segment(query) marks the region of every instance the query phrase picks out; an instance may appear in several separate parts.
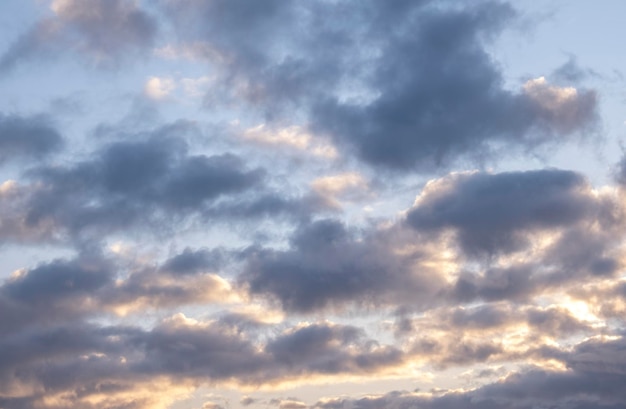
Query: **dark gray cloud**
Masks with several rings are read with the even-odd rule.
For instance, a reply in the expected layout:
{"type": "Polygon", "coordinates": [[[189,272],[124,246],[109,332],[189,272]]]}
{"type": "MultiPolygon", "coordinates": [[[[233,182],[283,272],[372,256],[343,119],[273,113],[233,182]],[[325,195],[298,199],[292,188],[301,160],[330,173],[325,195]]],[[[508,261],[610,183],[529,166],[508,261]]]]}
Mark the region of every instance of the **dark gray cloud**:
{"type": "Polygon", "coordinates": [[[305,375],[352,373],[356,374],[399,364],[403,358],[403,354],[393,347],[381,346],[374,352],[373,345],[361,331],[352,327],[332,326],[328,324],[315,324],[291,330],[268,340],[261,352],[242,334],[238,335],[219,325],[203,326],[190,326],[180,324],[157,327],[145,339],[146,359],[136,367],[141,372],[145,371],[180,375],[184,377],[209,377],[215,379],[229,379],[252,384],[273,383],[305,375]],[[180,348],[181,341],[186,344],[187,348],[180,348]]]}
{"type": "Polygon", "coordinates": [[[626,154],[622,154],[622,157],[613,170],[613,177],[616,182],[622,187],[626,186],[626,154]]]}
{"type": "Polygon", "coordinates": [[[204,258],[202,265],[190,266],[189,256],[221,254],[219,250],[199,250],[194,252],[188,249],[182,253],[167,260],[161,265],[143,263],[136,265],[97,253],[83,252],[73,259],[59,259],[28,269],[18,270],[0,286],[0,306],[4,312],[0,316],[0,330],[6,333],[33,326],[55,325],[94,316],[105,316],[112,317],[114,313],[124,315],[138,310],[175,308],[184,305],[213,303],[218,304],[231,302],[235,295],[229,283],[206,264],[208,258],[204,258]]]}
{"type": "Polygon", "coordinates": [[[557,336],[565,336],[579,332],[591,331],[591,327],[578,319],[566,310],[556,307],[546,308],[532,307],[522,308],[509,305],[488,304],[469,309],[462,308],[454,310],[449,321],[454,328],[464,328],[474,330],[482,330],[514,326],[523,322],[536,329],[542,334],[557,336]]]}
{"type": "Polygon", "coordinates": [[[614,197],[595,194],[582,175],[557,169],[496,174],[478,173],[454,174],[427,184],[405,219],[388,229],[368,228],[351,231],[339,221],[326,219],[301,223],[291,236],[289,248],[279,250],[257,247],[245,251],[246,265],[239,281],[253,294],[268,295],[277,300],[286,311],[309,312],[327,307],[340,307],[350,304],[410,306],[410,310],[425,305],[471,303],[480,300],[490,302],[511,300],[522,302],[540,293],[571,284],[577,279],[612,278],[622,266],[619,245],[623,222],[614,197]],[[471,268],[461,263],[445,286],[444,271],[436,268],[441,262],[435,261],[442,251],[453,251],[460,261],[469,259],[480,262],[471,268]],[[499,262],[513,252],[521,256],[515,262],[499,262]],[[590,230],[589,224],[599,227],[590,230]]]}
{"type": "Polygon", "coordinates": [[[464,338],[461,334],[456,334],[454,340],[446,339],[438,339],[426,336],[412,343],[409,354],[414,358],[427,358],[430,365],[438,369],[444,369],[453,366],[467,366],[478,363],[484,363],[499,357],[506,357],[505,351],[502,344],[499,340],[473,340],[468,338],[464,338]]]}
{"type": "Polygon", "coordinates": [[[481,46],[480,37],[493,30],[512,13],[511,9],[500,4],[490,4],[481,8],[468,11],[431,10],[409,13],[402,17],[397,15],[391,22],[399,28],[382,40],[382,52],[367,83],[372,93],[380,95],[369,103],[346,103],[334,98],[316,104],[314,112],[314,124],[322,131],[329,132],[339,142],[352,148],[359,157],[369,163],[394,168],[428,168],[439,165],[451,157],[478,149],[485,150],[490,139],[522,139],[526,127],[530,125],[531,116],[523,100],[502,89],[500,74],[481,46]]]}
{"type": "Polygon", "coordinates": [[[57,0],[52,2],[51,7],[55,16],[40,21],[18,38],[0,57],[0,72],[10,71],[18,64],[29,60],[50,58],[69,49],[81,53],[98,66],[117,66],[125,54],[148,51],[153,44],[157,33],[158,25],[156,19],[145,11],[138,8],[134,2],[125,0],[57,0]]]}
{"type": "Polygon", "coordinates": [[[396,337],[403,342],[411,359],[427,361],[429,366],[439,369],[462,366],[482,367],[486,364],[506,363],[543,360],[559,354],[558,350],[545,344],[545,339],[567,340],[573,337],[593,335],[596,331],[593,323],[561,306],[541,307],[527,303],[520,303],[513,301],[502,301],[461,306],[437,308],[411,316],[406,313],[399,317],[391,326],[396,337]]]}
{"type": "Polygon", "coordinates": [[[145,373],[179,375],[185,377],[207,377],[218,380],[238,377],[252,379],[262,371],[270,368],[271,357],[258,352],[252,343],[243,336],[212,325],[207,327],[188,325],[175,320],[157,327],[137,340],[145,349],[146,357],[135,365],[136,371],[145,373]]]}
{"type": "MultiPolygon", "coordinates": [[[[518,302],[529,302],[533,296],[560,288],[568,288],[575,285],[578,280],[590,280],[614,277],[615,273],[621,268],[621,262],[617,254],[607,258],[594,256],[591,260],[585,260],[585,263],[574,268],[567,268],[571,264],[566,254],[561,254],[560,258],[551,260],[547,255],[537,257],[538,261],[533,261],[508,267],[493,267],[478,271],[466,272],[461,272],[449,289],[441,294],[451,303],[470,303],[476,301],[494,302],[508,300],[518,302]]],[[[583,241],[573,245],[567,250],[575,252],[580,244],[580,251],[585,251],[587,242],[583,241]]],[[[612,237],[606,237],[602,251],[607,251],[611,244],[612,237]]],[[[556,246],[562,245],[561,241],[556,246]]]]}
{"type": "Polygon", "coordinates": [[[58,150],[62,147],[64,141],[60,134],[46,117],[42,116],[36,116],[26,117],[15,115],[5,115],[0,113],[0,164],[12,159],[25,158],[31,158],[40,159],[45,155],[58,150]]]}
{"type": "Polygon", "coordinates": [[[87,260],[78,260],[73,262],[56,261],[35,268],[10,280],[2,287],[4,295],[16,300],[18,299],[28,305],[47,304],[53,299],[66,300],[72,296],[84,296],[111,282],[111,275],[110,271],[103,270],[99,263],[87,260]]]}
{"type": "Polygon", "coordinates": [[[364,334],[362,330],[351,326],[332,326],[321,324],[316,324],[292,331],[269,342],[264,350],[271,354],[278,362],[292,369],[296,373],[356,373],[401,363],[405,356],[400,350],[393,347],[381,347],[374,343],[363,342],[364,334]],[[349,348],[356,347],[358,352],[346,354],[343,348],[349,348]]]}
{"type": "Polygon", "coordinates": [[[524,265],[507,268],[491,268],[479,273],[462,273],[455,282],[454,286],[451,292],[451,299],[466,303],[476,300],[492,301],[511,300],[519,301],[524,300],[540,290],[540,285],[533,277],[536,266],[532,265],[524,265]]]}
{"type": "Polygon", "coordinates": [[[340,398],[318,403],[312,407],[323,409],[350,409],[397,408],[414,407],[422,409],[456,409],[460,408],[493,409],[530,409],[546,407],[557,409],[616,409],[626,405],[626,395],[622,386],[626,379],[626,374],[623,350],[624,346],[623,338],[615,341],[606,341],[592,340],[579,345],[570,352],[565,352],[559,357],[568,369],[563,371],[552,371],[536,368],[513,374],[498,382],[465,392],[452,392],[432,397],[420,397],[407,392],[392,392],[379,397],[368,397],[360,399],[350,399],[340,398]]]}
{"type": "Polygon", "coordinates": [[[326,219],[302,224],[291,237],[291,246],[289,250],[254,249],[249,253],[245,270],[239,280],[254,294],[266,294],[275,297],[286,311],[311,311],[326,307],[339,307],[347,303],[373,304],[413,300],[415,305],[424,303],[442,283],[436,272],[424,266],[418,268],[414,265],[419,262],[421,255],[412,253],[401,257],[394,253],[393,244],[374,232],[363,232],[363,237],[359,237],[358,232],[349,231],[340,221],[326,219]]]}
{"type": "Polygon", "coordinates": [[[224,263],[225,256],[224,252],[218,249],[205,249],[193,250],[189,248],[185,248],[183,252],[166,260],[161,268],[164,271],[176,275],[194,274],[205,271],[214,271],[219,269],[224,263]]]}
{"type": "Polygon", "coordinates": [[[91,159],[66,166],[32,168],[30,174],[34,186],[26,199],[25,224],[32,229],[40,225],[52,224],[73,234],[92,228],[102,233],[127,228],[141,222],[167,228],[169,222],[188,215],[199,214],[217,199],[237,194],[261,185],[265,172],[261,169],[249,169],[241,158],[231,154],[211,155],[189,155],[185,141],[177,137],[155,133],[150,137],[134,141],[114,142],[95,152],[91,159]],[[164,220],[163,226],[157,223],[164,220]]]}
{"type": "Polygon", "coordinates": [[[232,289],[230,284],[222,277],[213,273],[177,275],[156,271],[148,266],[134,270],[123,280],[119,280],[116,285],[103,288],[94,296],[94,301],[99,302],[99,307],[105,311],[112,311],[122,315],[126,315],[149,309],[153,310],[174,309],[187,305],[224,305],[237,299],[236,294],[232,289]]]}
{"type": "Polygon", "coordinates": [[[542,261],[547,265],[554,263],[559,266],[561,271],[556,271],[551,275],[544,278],[545,284],[554,284],[567,281],[569,277],[578,276],[583,272],[591,277],[602,278],[610,278],[622,268],[622,263],[616,251],[616,243],[622,241],[621,226],[624,221],[599,218],[599,220],[590,219],[589,221],[598,223],[601,227],[601,231],[591,231],[583,226],[569,229],[563,232],[562,237],[549,248],[542,261]]]}
{"type": "Polygon", "coordinates": [[[234,219],[247,220],[255,220],[267,218],[273,220],[288,219],[294,221],[303,221],[310,220],[316,213],[332,212],[333,209],[325,202],[315,195],[309,194],[298,196],[290,194],[286,192],[268,190],[264,192],[238,200],[226,201],[220,203],[203,213],[208,218],[225,217],[234,219]]]}
{"type": "Polygon", "coordinates": [[[595,215],[600,205],[589,194],[590,187],[582,176],[573,172],[547,169],[536,171],[502,173],[498,174],[474,173],[453,175],[427,187],[407,216],[407,224],[420,231],[440,231],[446,229],[452,229],[457,232],[459,244],[467,254],[496,253],[518,250],[528,244],[524,233],[570,226],[595,215]]]}
{"type": "MultiPolygon", "coordinates": [[[[377,345],[356,328],[338,326],[324,323],[294,328],[270,338],[260,350],[257,341],[218,323],[198,323],[177,315],[164,321],[150,330],[119,326],[99,326],[83,323],[37,328],[7,335],[0,340],[0,380],[0,403],[7,405],[18,404],[6,393],[13,387],[29,388],[32,392],[21,395],[32,405],[46,396],[62,393],[68,396],[61,407],[88,407],[88,401],[97,401],[102,392],[113,398],[100,404],[102,408],[117,408],[121,402],[136,403],[134,407],[143,408],[146,403],[136,391],[143,384],[170,379],[165,383],[196,383],[201,380],[215,382],[232,381],[246,385],[273,384],[306,376],[370,373],[400,364],[403,358],[402,352],[392,347],[377,345]],[[294,353],[300,346],[306,354],[299,356],[294,353]]],[[[39,404],[45,408],[50,404],[39,404]]]]}
{"type": "Polygon", "coordinates": [[[0,287],[0,306],[3,312],[0,316],[0,328],[4,333],[9,334],[16,329],[34,324],[42,326],[60,321],[71,320],[92,312],[97,303],[92,297],[98,291],[108,286],[113,286],[116,272],[112,265],[98,255],[84,254],[73,260],[58,260],[16,273],[0,287]]]}
{"type": "Polygon", "coordinates": [[[148,230],[166,232],[173,228],[183,229],[192,222],[200,224],[238,220],[245,223],[267,218],[291,221],[309,219],[314,213],[332,211],[327,204],[313,193],[304,194],[292,193],[287,188],[269,187],[266,169],[250,166],[244,158],[231,153],[207,154],[194,154],[185,137],[189,131],[197,133],[197,129],[181,121],[145,132],[127,133],[118,129],[113,140],[100,145],[84,159],[72,160],[52,165],[41,163],[31,167],[23,173],[23,179],[4,185],[0,197],[1,220],[4,227],[0,233],[0,239],[5,242],[60,241],[104,237],[109,233],[136,228],[140,231],[148,230]]]}
{"type": "Polygon", "coordinates": [[[544,144],[562,141],[568,135],[592,126],[596,117],[595,92],[550,86],[541,78],[527,82],[517,93],[505,88],[500,68],[485,49],[485,44],[515,17],[515,11],[506,3],[484,1],[463,7],[426,1],[404,2],[272,2],[253,8],[245,2],[202,2],[189,0],[175,3],[164,2],[168,14],[184,41],[204,44],[202,57],[225,68],[225,80],[233,93],[254,103],[269,102],[272,108],[265,113],[268,120],[284,120],[281,109],[293,116],[288,107],[297,107],[297,115],[306,117],[314,131],[330,135],[341,148],[370,164],[398,170],[415,169],[428,170],[450,164],[459,158],[487,157],[497,144],[507,144],[507,151],[523,152],[544,144]]]}

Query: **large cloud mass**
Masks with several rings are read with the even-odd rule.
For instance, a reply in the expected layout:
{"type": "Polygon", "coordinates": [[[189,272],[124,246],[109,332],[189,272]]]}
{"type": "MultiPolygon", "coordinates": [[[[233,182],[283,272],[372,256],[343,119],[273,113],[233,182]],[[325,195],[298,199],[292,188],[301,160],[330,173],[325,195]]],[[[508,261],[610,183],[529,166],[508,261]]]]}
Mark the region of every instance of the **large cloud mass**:
{"type": "MultiPolygon", "coordinates": [[[[303,4],[294,2],[271,2],[251,8],[248,2],[232,1],[188,2],[166,2],[175,26],[190,43],[197,44],[198,54],[224,69],[233,89],[255,103],[268,102],[274,111],[293,104],[308,111],[312,129],[331,136],[345,151],[372,165],[396,169],[433,169],[461,157],[487,155],[496,145],[506,144],[508,149],[528,149],[547,143],[564,140],[568,135],[589,127],[595,119],[596,99],[594,92],[551,86],[543,79],[532,81],[516,92],[505,89],[499,66],[485,49],[485,43],[515,16],[513,9],[505,3],[483,2],[466,9],[434,2],[320,2],[303,4]],[[245,34],[238,27],[246,27],[245,34]]],[[[268,118],[276,118],[277,112],[268,112],[268,118]]]]}
{"type": "MultiPolygon", "coordinates": [[[[0,13],[0,409],[186,409],[250,408],[317,409],[419,408],[419,409],[617,409],[626,407],[626,160],[608,151],[619,145],[602,127],[610,98],[599,85],[613,77],[598,74],[575,55],[551,74],[539,71],[537,61],[520,62],[502,51],[513,42],[528,44],[527,33],[540,23],[526,6],[499,1],[458,2],[453,0],[54,0],[29,2],[7,1],[7,13],[0,13]],[[579,159],[594,136],[605,136],[595,150],[618,164],[609,166],[592,154],[579,159]]],[[[541,71],[554,62],[542,57],[541,71]]]]}

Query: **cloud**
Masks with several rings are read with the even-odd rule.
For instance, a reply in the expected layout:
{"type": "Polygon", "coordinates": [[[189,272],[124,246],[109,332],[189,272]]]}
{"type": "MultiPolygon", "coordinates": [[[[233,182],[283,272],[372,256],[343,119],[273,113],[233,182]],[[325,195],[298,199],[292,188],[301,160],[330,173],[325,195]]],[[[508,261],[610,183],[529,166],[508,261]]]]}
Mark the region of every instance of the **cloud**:
{"type": "Polygon", "coordinates": [[[262,294],[274,296],[286,311],[308,312],[327,307],[340,307],[349,303],[375,304],[390,302],[394,304],[410,300],[417,304],[425,303],[442,283],[436,269],[429,268],[427,263],[420,264],[426,257],[418,252],[398,256],[393,246],[383,234],[378,235],[375,231],[367,232],[361,237],[355,232],[351,232],[340,221],[326,219],[302,224],[292,235],[289,250],[255,249],[248,256],[245,270],[239,280],[253,294],[262,294]]]}
{"type": "Polygon", "coordinates": [[[152,76],[146,80],[143,92],[146,97],[155,101],[169,101],[177,96],[175,92],[179,89],[183,91],[185,97],[197,98],[202,97],[207,93],[207,90],[214,86],[215,79],[208,76],[203,76],[195,78],[180,78],[152,76]]]}
{"type": "Polygon", "coordinates": [[[176,86],[174,80],[170,78],[150,77],[146,82],[144,87],[144,91],[145,95],[152,99],[157,100],[161,100],[167,98],[171,92],[175,90],[176,86]]]}
{"type": "Polygon", "coordinates": [[[22,206],[13,208],[19,214],[11,215],[11,219],[22,220],[26,231],[51,226],[60,233],[71,235],[94,229],[102,233],[128,228],[141,221],[148,224],[154,223],[172,221],[178,216],[198,215],[217,199],[237,194],[261,185],[265,172],[261,169],[248,169],[242,159],[230,153],[209,156],[189,154],[187,144],[182,138],[171,135],[180,130],[175,127],[171,128],[165,127],[137,140],[112,142],[96,150],[89,159],[62,166],[39,166],[28,171],[33,183],[21,187],[17,198],[7,198],[8,203],[19,200],[22,206]]]}
{"type": "MultiPolygon", "coordinates": [[[[116,81],[118,102],[141,89],[131,115],[94,124],[93,119],[109,112],[87,109],[62,133],[52,116],[0,114],[0,159],[5,179],[0,180],[0,251],[6,266],[0,287],[0,408],[163,409],[187,405],[217,409],[237,405],[251,407],[353,409],[382,408],[459,409],[614,409],[626,406],[624,318],[626,311],[624,186],[626,182],[626,158],[615,169],[616,186],[595,187],[579,172],[551,168],[526,171],[450,171],[454,166],[540,152],[546,147],[583,141],[598,123],[598,94],[580,83],[593,71],[583,71],[573,59],[551,74],[533,73],[515,85],[493,46],[496,38],[518,20],[517,12],[506,2],[328,0],[302,2],[287,0],[49,0],[50,9],[0,55],[0,72],[7,73],[30,61],[78,58],[94,67],[112,68],[141,58],[144,70],[127,72],[140,82],[116,81]],[[157,107],[173,101],[163,116],[191,115],[200,122],[182,119],[161,125],[157,107]],[[416,202],[393,207],[427,175],[434,178],[416,191],[416,202]],[[421,390],[374,394],[392,385],[421,390]],[[311,406],[312,399],[324,393],[334,395],[311,406]]],[[[102,73],[70,64],[78,79],[98,82],[102,73]]],[[[47,84],[40,95],[55,104],[59,84],[47,84]]],[[[105,103],[97,88],[87,90],[89,98],[105,103]]]]}
{"type": "Polygon", "coordinates": [[[156,37],[158,25],[155,19],[149,14],[138,8],[135,2],[123,0],[53,0],[50,7],[55,16],[42,19],[15,41],[0,58],[0,71],[12,70],[18,63],[39,58],[49,58],[68,49],[79,52],[95,65],[103,67],[116,67],[125,55],[144,52],[151,47],[156,37]]]}
{"type": "Polygon", "coordinates": [[[612,171],[612,175],[615,182],[622,188],[626,185],[626,154],[623,153],[621,158],[612,171]]]}
{"type": "Polygon", "coordinates": [[[256,399],[253,398],[249,396],[244,396],[240,401],[240,403],[244,406],[248,406],[256,402],[256,399]]]}
{"type": "Polygon", "coordinates": [[[439,396],[427,393],[393,392],[380,396],[370,396],[359,399],[339,398],[318,402],[313,408],[326,409],[364,409],[381,407],[390,408],[415,407],[433,409],[469,408],[520,409],[547,407],[558,409],[570,409],[587,408],[591,409],[618,408],[626,403],[626,397],[621,386],[624,381],[624,361],[620,355],[623,348],[623,339],[612,341],[591,341],[580,344],[570,352],[563,354],[561,358],[567,364],[567,369],[562,371],[552,371],[535,368],[511,375],[500,381],[473,390],[456,392],[452,391],[446,392],[439,396]]]}
{"type": "MultiPolygon", "coordinates": [[[[7,313],[0,317],[0,329],[7,332],[34,325],[44,326],[67,322],[94,315],[131,315],[139,311],[171,309],[186,305],[194,305],[211,303],[216,305],[240,302],[242,298],[227,280],[214,272],[201,269],[198,258],[194,267],[191,258],[204,253],[200,250],[194,254],[187,250],[161,264],[141,262],[127,263],[111,255],[85,251],[73,259],[58,259],[30,268],[18,269],[0,288],[0,304],[7,313]]],[[[212,254],[208,250],[203,254],[212,254]]]]}
{"type": "Polygon", "coordinates": [[[19,402],[18,398],[45,408],[68,407],[92,407],[99,401],[99,407],[112,408],[123,404],[138,408],[145,408],[162,394],[170,393],[180,400],[181,389],[186,393],[201,383],[249,385],[270,385],[305,377],[311,381],[317,376],[348,374],[355,375],[372,373],[402,364],[402,353],[393,347],[377,345],[366,338],[360,330],[328,323],[302,325],[272,337],[260,346],[246,334],[216,322],[201,322],[177,314],[162,321],[150,330],[124,326],[100,326],[78,322],[70,324],[35,328],[20,332],[12,332],[1,340],[0,365],[0,402],[11,407],[19,402]],[[151,384],[160,386],[161,390],[153,397],[140,392],[151,384]],[[301,348],[306,356],[291,353],[301,348]],[[11,395],[11,391],[24,390],[20,395],[11,395]],[[317,360],[311,361],[312,353],[317,360]]]}
{"type": "Polygon", "coordinates": [[[335,147],[319,138],[315,138],[305,130],[298,126],[292,126],[285,128],[274,129],[266,126],[266,124],[262,124],[245,130],[242,135],[243,140],[254,142],[262,146],[275,147],[287,147],[299,151],[309,153],[315,156],[333,159],[337,157],[337,152],[335,147]]]}
{"type": "MultiPolygon", "coordinates": [[[[619,271],[623,258],[619,243],[623,240],[621,213],[617,196],[610,192],[600,193],[592,190],[584,178],[572,171],[544,170],[493,174],[480,172],[453,174],[427,183],[405,218],[383,225],[351,230],[338,220],[328,219],[308,220],[301,223],[292,234],[287,248],[278,249],[254,247],[245,253],[246,264],[238,282],[251,293],[278,301],[285,311],[311,312],[327,308],[341,309],[351,305],[372,306],[395,306],[412,310],[480,301],[493,302],[505,300],[528,301],[534,296],[568,286],[580,279],[611,279],[619,271]]],[[[334,178],[323,183],[336,186],[334,178]]]]}
{"type": "Polygon", "coordinates": [[[297,115],[316,134],[329,136],[340,151],[374,166],[398,170],[418,169],[428,171],[453,164],[458,160],[490,157],[501,146],[506,145],[506,153],[529,151],[542,145],[562,142],[570,135],[591,128],[595,123],[597,104],[595,92],[549,85],[542,79],[528,81],[517,93],[506,89],[500,68],[486,50],[486,44],[514,19],[516,13],[507,3],[485,2],[465,7],[439,7],[430,1],[382,3],[372,1],[353,3],[343,1],[310,3],[272,2],[254,10],[242,2],[203,2],[188,0],[181,2],[162,2],[183,41],[212,51],[205,59],[213,66],[223,69],[224,83],[229,85],[222,93],[248,100],[259,110],[272,106],[265,116],[280,123],[297,115]],[[238,27],[246,27],[249,36],[242,36],[238,27]]]}
{"type": "Polygon", "coordinates": [[[31,269],[17,270],[0,288],[0,304],[5,312],[0,318],[0,327],[2,331],[8,334],[20,328],[34,324],[44,326],[60,321],[72,320],[94,311],[98,306],[98,300],[94,298],[96,292],[114,284],[115,272],[113,266],[100,256],[96,254],[84,254],[73,260],[56,260],[31,269]]]}
{"type": "Polygon", "coordinates": [[[294,373],[306,372],[335,374],[340,373],[352,374],[398,364],[403,361],[403,355],[401,351],[393,347],[386,347],[362,343],[363,332],[355,327],[321,324],[314,324],[288,331],[266,345],[265,351],[271,354],[281,364],[291,368],[294,373]],[[356,351],[346,353],[352,349],[356,351]]]}
{"type": "Polygon", "coordinates": [[[0,57],[0,72],[6,73],[11,71],[17,66],[25,61],[32,60],[50,58],[54,56],[53,50],[46,46],[47,39],[58,36],[59,26],[52,21],[45,20],[40,22],[17,38],[0,57]]]}
{"type": "Polygon", "coordinates": [[[307,405],[303,402],[298,400],[292,399],[286,399],[282,400],[277,400],[277,402],[276,403],[279,409],[306,409],[307,405]]]}
{"type": "Polygon", "coordinates": [[[547,296],[545,306],[539,306],[532,302],[524,303],[511,299],[485,303],[472,303],[434,308],[414,313],[404,312],[393,321],[390,328],[414,364],[421,364],[429,368],[441,369],[462,367],[483,368],[487,365],[510,365],[513,361],[522,365],[554,366],[543,350],[560,345],[566,345],[583,337],[595,335],[599,328],[605,328],[605,322],[584,310],[587,305],[582,302],[578,305],[570,301],[570,297],[562,293],[557,300],[547,296]]]}
{"type": "Polygon", "coordinates": [[[586,180],[578,174],[568,171],[547,169],[545,170],[493,174],[485,173],[459,173],[429,182],[407,215],[407,224],[420,231],[436,231],[451,229],[457,233],[460,246],[468,254],[511,252],[527,246],[525,233],[571,226],[596,215],[601,204],[596,201],[586,180]]]}
{"type": "Polygon", "coordinates": [[[187,96],[192,97],[201,97],[206,94],[207,90],[212,87],[215,80],[214,78],[207,76],[203,76],[195,78],[182,78],[180,81],[181,86],[185,92],[187,96]]]}
{"type": "Polygon", "coordinates": [[[103,289],[100,295],[101,308],[112,311],[119,315],[124,316],[141,311],[174,308],[186,305],[226,304],[236,302],[241,300],[228,281],[216,274],[206,274],[195,276],[182,276],[175,277],[157,274],[149,270],[134,272],[126,279],[117,281],[116,286],[103,289]]]}
{"type": "Polygon", "coordinates": [[[330,176],[320,177],[311,182],[312,190],[322,198],[332,207],[341,208],[341,200],[353,201],[364,200],[371,196],[372,192],[368,183],[363,176],[355,172],[348,172],[330,176]]]}
{"type": "Polygon", "coordinates": [[[202,271],[213,271],[219,269],[224,262],[225,254],[218,249],[205,249],[193,250],[189,248],[185,248],[183,252],[166,260],[162,266],[162,270],[172,274],[176,276],[180,275],[195,274],[202,271]]]}
{"type": "MultiPolygon", "coordinates": [[[[166,231],[175,227],[182,230],[193,221],[200,223],[237,220],[245,223],[259,219],[270,218],[301,221],[308,219],[315,213],[333,211],[329,204],[312,191],[302,194],[291,192],[287,186],[271,187],[267,169],[249,166],[245,157],[228,152],[211,154],[193,154],[185,135],[198,129],[185,122],[176,122],[144,132],[121,133],[125,139],[114,139],[97,146],[87,155],[52,165],[40,163],[25,171],[20,181],[8,181],[0,198],[0,206],[3,210],[0,221],[4,228],[0,235],[6,242],[30,242],[45,241],[62,242],[75,239],[85,240],[89,238],[99,240],[112,233],[135,228],[139,231],[166,231]]],[[[120,135],[120,129],[113,128],[110,135],[120,135]]]]}
{"type": "Polygon", "coordinates": [[[576,88],[570,87],[559,87],[549,85],[544,77],[540,77],[526,82],[523,88],[525,93],[535,104],[541,117],[551,126],[562,132],[568,133],[578,129],[583,129],[586,124],[592,123],[595,115],[596,97],[596,93],[588,91],[581,94],[576,88]]]}
{"type": "Polygon", "coordinates": [[[59,150],[63,146],[64,142],[62,137],[52,124],[50,120],[43,116],[36,116],[26,117],[15,115],[6,115],[0,114],[0,165],[12,159],[29,158],[41,159],[46,155],[59,150]]]}

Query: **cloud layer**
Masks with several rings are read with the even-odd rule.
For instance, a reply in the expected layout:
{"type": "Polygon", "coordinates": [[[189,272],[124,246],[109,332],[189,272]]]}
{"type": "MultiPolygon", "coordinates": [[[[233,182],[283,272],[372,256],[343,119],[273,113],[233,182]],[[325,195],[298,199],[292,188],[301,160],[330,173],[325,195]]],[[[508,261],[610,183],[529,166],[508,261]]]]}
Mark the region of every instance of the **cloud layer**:
{"type": "Polygon", "coordinates": [[[507,2],[404,1],[90,0],[52,0],[21,9],[30,19],[5,31],[11,35],[0,51],[0,85],[6,85],[7,102],[0,102],[0,299],[0,409],[117,409],[194,408],[365,409],[370,408],[613,409],[625,407],[624,315],[626,311],[625,240],[626,158],[603,167],[610,181],[604,185],[576,159],[565,167],[561,159],[602,133],[602,95],[574,55],[552,74],[534,71],[515,78],[498,53],[502,34],[528,32],[537,22],[507,2]]]}

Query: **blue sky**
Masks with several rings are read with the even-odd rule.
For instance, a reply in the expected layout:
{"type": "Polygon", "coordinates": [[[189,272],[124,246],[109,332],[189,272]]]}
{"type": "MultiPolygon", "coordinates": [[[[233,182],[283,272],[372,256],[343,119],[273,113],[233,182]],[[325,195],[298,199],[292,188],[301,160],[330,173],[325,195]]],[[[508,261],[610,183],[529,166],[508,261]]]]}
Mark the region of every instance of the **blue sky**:
{"type": "Polygon", "coordinates": [[[0,368],[0,409],[39,408],[227,409],[232,408],[325,409],[410,408],[614,409],[626,406],[624,353],[626,190],[624,63],[619,41],[624,37],[622,1],[547,1],[500,2],[335,0],[5,0],[0,7],[0,368]]]}

